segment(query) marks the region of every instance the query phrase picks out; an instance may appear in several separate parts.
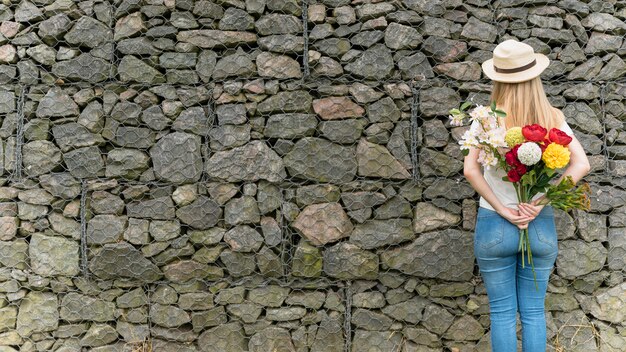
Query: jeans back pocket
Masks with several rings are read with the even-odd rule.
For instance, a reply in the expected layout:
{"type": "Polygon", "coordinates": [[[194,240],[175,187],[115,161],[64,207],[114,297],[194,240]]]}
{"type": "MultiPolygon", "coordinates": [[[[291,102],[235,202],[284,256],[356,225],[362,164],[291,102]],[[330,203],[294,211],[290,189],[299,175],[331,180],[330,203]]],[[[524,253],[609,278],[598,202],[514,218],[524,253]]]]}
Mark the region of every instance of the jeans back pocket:
{"type": "Polygon", "coordinates": [[[498,214],[494,212],[492,214],[482,215],[477,217],[475,232],[475,241],[477,245],[484,249],[488,249],[495,246],[503,241],[504,235],[504,225],[503,221],[506,221],[498,214]]]}
{"type": "Polygon", "coordinates": [[[548,245],[553,248],[557,248],[557,235],[555,223],[553,216],[538,216],[530,223],[537,235],[538,240],[543,243],[548,245]]]}

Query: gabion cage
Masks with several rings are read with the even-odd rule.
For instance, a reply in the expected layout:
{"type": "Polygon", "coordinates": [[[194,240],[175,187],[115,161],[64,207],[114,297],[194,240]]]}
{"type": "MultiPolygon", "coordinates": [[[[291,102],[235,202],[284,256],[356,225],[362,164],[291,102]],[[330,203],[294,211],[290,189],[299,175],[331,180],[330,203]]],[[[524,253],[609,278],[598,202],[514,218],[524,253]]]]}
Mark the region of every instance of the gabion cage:
{"type": "Polygon", "coordinates": [[[5,0],[0,9],[0,351],[77,351],[330,352],[489,351],[488,299],[475,264],[472,247],[478,195],[462,176],[463,157],[456,143],[468,126],[452,127],[447,113],[464,99],[487,104],[491,84],[479,68],[499,42],[513,37],[552,59],[542,76],[551,103],[562,110],[591,161],[592,211],[556,212],[560,252],[548,289],[546,308],[550,351],[626,351],[626,147],[625,112],[626,2],[588,0],[407,0],[388,2],[329,0],[86,0],[5,0]]]}

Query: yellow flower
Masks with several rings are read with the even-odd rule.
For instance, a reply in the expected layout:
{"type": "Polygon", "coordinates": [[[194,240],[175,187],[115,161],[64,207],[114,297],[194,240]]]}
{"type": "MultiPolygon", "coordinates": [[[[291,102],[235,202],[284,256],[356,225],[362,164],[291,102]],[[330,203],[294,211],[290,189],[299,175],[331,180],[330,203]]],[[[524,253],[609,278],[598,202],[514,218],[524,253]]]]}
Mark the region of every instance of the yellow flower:
{"type": "Polygon", "coordinates": [[[505,136],[505,141],[507,144],[509,148],[513,148],[515,145],[523,143],[525,139],[522,133],[522,128],[520,127],[513,127],[509,129],[508,129],[505,136]]]}
{"type": "Polygon", "coordinates": [[[565,167],[569,163],[570,157],[570,153],[569,149],[561,145],[554,143],[550,143],[547,147],[543,153],[542,158],[548,168],[554,169],[559,168],[565,167]]]}

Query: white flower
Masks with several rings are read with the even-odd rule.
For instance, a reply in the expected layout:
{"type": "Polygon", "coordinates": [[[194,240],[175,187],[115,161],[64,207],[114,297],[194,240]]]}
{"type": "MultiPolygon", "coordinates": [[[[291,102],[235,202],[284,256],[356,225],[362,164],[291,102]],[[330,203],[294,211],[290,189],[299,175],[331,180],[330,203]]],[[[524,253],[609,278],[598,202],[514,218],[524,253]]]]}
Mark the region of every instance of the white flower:
{"type": "Polygon", "coordinates": [[[477,161],[486,169],[490,169],[491,166],[496,166],[497,164],[497,160],[493,154],[493,153],[484,149],[480,149],[477,161]]]}
{"type": "Polygon", "coordinates": [[[450,119],[450,125],[455,126],[462,126],[463,124],[464,115],[462,114],[452,114],[447,117],[450,119]]]}
{"type": "Polygon", "coordinates": [[[521,163],[525,165],[530,166],[535,164],[541,160],[542,152],[540,146],[534,142],[526,142],[521,144],[517,151],[517,156],[521,163]]]}
{"type": "Polygon", "coordinates": [[[480,120],[486,120],[492,117],[492,113],[490,107],[487,107],[482,105],[478,105],[469,113],[470,115],[470,119],[471,121],[480,120]]]}
{"type": "Polygon", "coordinates": [[[497,148],[500,147],[507,147],[505,140],[506,131],[502,128],[500,127],[488,131],[487,134],[487,140],[486,138],[487,143],[497,148]]]}

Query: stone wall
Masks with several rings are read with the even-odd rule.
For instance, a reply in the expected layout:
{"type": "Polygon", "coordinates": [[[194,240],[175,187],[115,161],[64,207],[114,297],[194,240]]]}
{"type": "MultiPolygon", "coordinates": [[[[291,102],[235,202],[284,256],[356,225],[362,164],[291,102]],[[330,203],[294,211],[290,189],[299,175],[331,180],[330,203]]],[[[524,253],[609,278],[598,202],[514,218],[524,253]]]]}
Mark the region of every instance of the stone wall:
{"type": "Polygon", "coordinates": [[[489,351],[488,300],[473,258],[472,240],[478,196],[462,176],[462,158],[456,142],[466,127],[452,128],[447,121],[448,110],[467,98],[486,104],[491,85],[479,68],[496,44],[510,37],[522,40],[553,60],[542,76],[551,102],[562,109],[592,161],[592,212],[557,212],[560,252],[547,297],[550,351],[623,351],[626,347],[626,205],[626,150],[625,109],[626,3],[622,1],[532,0],[408,0],[374,3],[340,0],[111,0],[26,0],[1,2],[0,9],[0,320],[0,351],[296,351],[300,352],[423,351],[489,351]]]}

